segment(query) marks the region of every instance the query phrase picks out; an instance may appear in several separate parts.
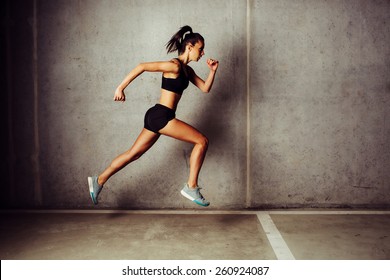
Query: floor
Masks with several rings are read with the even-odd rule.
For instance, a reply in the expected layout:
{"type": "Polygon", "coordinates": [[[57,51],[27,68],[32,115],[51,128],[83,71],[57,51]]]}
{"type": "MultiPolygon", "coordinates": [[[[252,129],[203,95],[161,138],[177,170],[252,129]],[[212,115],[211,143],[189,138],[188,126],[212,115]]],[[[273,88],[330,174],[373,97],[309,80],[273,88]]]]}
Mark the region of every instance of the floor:
{"type": "Polygon", "coordinates": [[[74,211],[70,210],[58,211],[0,211],[0,259],[5,260],[70,260],[146,260],[150,259],[163,260],[201,260],[206,259],[225,260],[269,260],[286,259],[309,260],[390,260],[390,211],[333,211],[329,210],[319,211],[203,211],[138,211],[84,210],[74,211]]]}

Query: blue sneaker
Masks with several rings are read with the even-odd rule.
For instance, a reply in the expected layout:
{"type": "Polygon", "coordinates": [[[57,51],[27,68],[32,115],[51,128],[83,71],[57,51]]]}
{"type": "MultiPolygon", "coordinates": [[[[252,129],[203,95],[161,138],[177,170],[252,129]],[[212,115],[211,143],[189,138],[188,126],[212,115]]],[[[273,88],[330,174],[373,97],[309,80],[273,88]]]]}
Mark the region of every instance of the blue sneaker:
{"type": "Polygon", "coordinates": [[[201,206],[207,207],[211,203],[204,198],[200,192],[201,187],[191,188],[190,188],[188,184],[185,184],[184,188],[181,190],[181,194],[188,199],[192,201],[201,206]]]}
{"type": "Polygon", "coordinates": [[[94,177],[88,177],[88,181],[90,193],[93,202],[96,206],[98,203],[98,196],[101,191],[103,187],[98,184],[98,177],[96,176],[92,176],[94,177]]]}

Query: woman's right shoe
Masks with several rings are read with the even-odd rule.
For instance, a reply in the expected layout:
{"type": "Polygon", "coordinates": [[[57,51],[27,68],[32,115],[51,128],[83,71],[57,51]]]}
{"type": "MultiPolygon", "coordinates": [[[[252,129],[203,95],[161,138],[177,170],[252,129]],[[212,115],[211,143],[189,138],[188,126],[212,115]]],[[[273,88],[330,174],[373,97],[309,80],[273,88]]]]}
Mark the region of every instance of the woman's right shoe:
{"type": "Polygon", "coordinates": [[[93,177],[88,177],[88,182],[90,194],[92,200],[95,205],[99,204],[98,203],[98,196],[101,191],[103,187],[98,184],[98,176],[91,176],[93,177]]]}
{"type": "Polygon", "coordinates": [[[201,206],[207,207],[208,205],[209,207],[210,202],[206,200],[200,192],[201,187],[191,188],[189,186],[187,182],[184,187],[181,191],[181,193],[183,196],[201,206]]]}

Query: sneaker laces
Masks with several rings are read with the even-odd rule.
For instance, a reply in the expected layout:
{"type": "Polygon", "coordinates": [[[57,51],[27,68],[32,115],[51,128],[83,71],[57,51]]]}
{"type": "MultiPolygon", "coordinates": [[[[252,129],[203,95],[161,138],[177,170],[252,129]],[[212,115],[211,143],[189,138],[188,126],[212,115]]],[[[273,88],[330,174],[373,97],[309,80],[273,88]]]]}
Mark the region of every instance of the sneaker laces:
{"type": "Polygon", "coordinates": [[[196,190],[196,192],[201,200],[204,201],[205,201],[205,199],[201,193],[200,194],[200,190],[203,189],[201,187],[197,187],[196,190]]]}

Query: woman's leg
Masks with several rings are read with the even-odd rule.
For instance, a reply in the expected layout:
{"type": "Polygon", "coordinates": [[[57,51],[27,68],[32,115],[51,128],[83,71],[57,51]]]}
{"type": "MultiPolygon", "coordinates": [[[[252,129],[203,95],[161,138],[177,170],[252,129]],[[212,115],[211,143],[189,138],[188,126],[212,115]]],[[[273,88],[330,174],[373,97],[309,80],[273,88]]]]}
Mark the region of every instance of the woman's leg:
{"type": "Polygon", "coordinates": [[[131,148],[127,151],[120,155],[116,157],[103,173],[98,176],[98,184],[102,186],[110,177],[123,168],[131,162],[140,158],[147,150],[151,148],[158,139],[160,135],[144,128],[131,148]]]}
{"type": "Polygon", "coordinates": [[[204,160],[208,146],[208,139],[201,133],[193,127],[184,122],[177,119],[170,120],[165,127],[158,132],[161,134],[194,144],[194,147],[190,159],[190,173],[189,177],[188,182],[189,187],[193,188],[198,185],[198,176],[204,160]]]}

